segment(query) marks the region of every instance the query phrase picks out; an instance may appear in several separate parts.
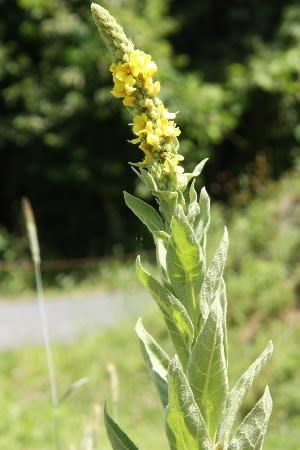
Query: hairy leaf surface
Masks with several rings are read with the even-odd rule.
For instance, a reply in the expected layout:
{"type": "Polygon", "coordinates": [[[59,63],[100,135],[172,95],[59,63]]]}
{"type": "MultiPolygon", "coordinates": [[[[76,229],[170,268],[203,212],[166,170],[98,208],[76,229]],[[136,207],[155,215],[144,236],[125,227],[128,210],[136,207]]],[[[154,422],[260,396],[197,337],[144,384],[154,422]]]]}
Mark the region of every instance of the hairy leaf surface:
{"type": "Polygon", "coordinates": [[[171,237],[168,244],[166,257],[168,277],[175,291],[178,298],[184,305],[192,319],[196,322],[199,312],[199,295],[204,275],[203,266],[203,257],[201,249],[196,241],[192,228],[189,224],[181,206],[177,206],[176,211],[171,223],[171,237]]]}
{"type": "Polygon", "coordinates": [[[141,221],[144,225],[145,224],[151,233],[158,231],[164,230],[164,226],[161,218],[154,208],[142,200],[124,191],[124,196],[126,204],[141,221]]]}
{"type": "Polygon", "coordinates": [[[245,418],[241,424],[229,445],[228,450],[261,450],[265,434],[272,408],[272,400],[267,386],[262,397],[251,411],[245,418]]]}
{"type": "MultiPolygon", "coordinates": [[[[178,194],[177,192],[169,191],[164,191],[158,190],[154,193],[159,202],[159,208],[162,215],[166,221],[167,224],[170,224],[171,221],[175,210],[176,208],[178,198],[178,194]]],[[[170,230],[165,230],[168,231],[170,230]]]]}
{"type": "Polygon", "coordinates": [[[208,314],[211,306],[216,296],[220,283],[222,279],[224,269],[227,256],[228,246],[228,233],[225,227],[224,233],[218,248],[215,254],[211,263],[206,271],[203,283],[201,287],[200,298],[200,302],[202,314],[208,314]]]}
{"type": "Polygon", "coordinates": [[[193,226],[195,219],[199,216],[200,212],[200,207],[198,201],[198,196],[194,186],[195,185],[195,181],[194,179],[190,186],[189,195],[189,203],[187,213],[187,218],[190,225],[193,226]]]}
{"type": "Polygon", "coordinates": [[[204,186],[200,192],[199,200],[200,214],[195,221],[194,226],[195,234],[200,246],[202,247],[202,250],[205,256],[206,254],[206,250],[207,232],[209,227],[210,221],[210,199],[204,186]]]}
{"type": "Polygon", "coordinates": [[[153,380],[156,387],[163,406],[165,408],[168,402],[168,393],[167,376],[168,368],[170,361],[169,357],[149,333],[145,329],[142,323],[141,319],[139,319],[136,325],[135,329],[141,343],[142,353],[153,380]]]}
{"type": "Polygon", "coordinates": [[[208,450],[212,449],[212,445],[209,439],[207,427],[198,407],[195,402],[192,391],[190,387],[187,379],[184,374],[178,358],[175,356],[171,362],[169,368],[168,378],[169,394],[169,403],[166,409],[166,428],[171,450],[208,450]]]}
{"type": "Polygon", "coordinates": [[[148,288],[154,298],[157,302],[164,316],[165,320],[167,326],[175,348],[183,365],[185,366],[189,357],[190,350],[193,340],[194,332],[191,320],[186,310],[179,300],[166,288],[164,287],[143,268],[140,262],[140,258],[138,257],[136,262],[137,272],[140,279],[144,286],[148,288]]]}
{"type": "Polygon", "coordinates": [[[222,414],[228,390],[228,381],[223,339],[222,312],[219,303],[214,303],[209,315],[204,325],[195,342],[187,368],[187,376],[190,384],[197,404],[207,424],[210,437],[214,438],[220,418],[222,414]]]}
{"type": "Polygon", "coordinates": [[[229,440],[232,428],[235,422],[237,414],[244,398],[249,389],[252,385],[256,377],[271,357],[273,350],[272,342],[270,341],[265,349],[249,368],[244,372],[228,395],[218,435],[219,440],[223,442],[226,446],[229,440]]]}

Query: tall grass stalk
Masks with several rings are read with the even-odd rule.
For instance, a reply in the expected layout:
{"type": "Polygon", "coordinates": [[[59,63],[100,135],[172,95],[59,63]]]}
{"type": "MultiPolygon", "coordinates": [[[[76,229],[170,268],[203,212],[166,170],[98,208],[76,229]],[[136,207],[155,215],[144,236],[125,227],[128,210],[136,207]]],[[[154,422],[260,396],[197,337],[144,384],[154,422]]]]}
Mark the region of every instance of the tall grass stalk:
{"type": "Polygon", "coordinates": [[[45,299],[43,285],[42,281],[40,249],[36,224],[34,214],[30,202],[27,198],[22,198],[22,207],[25,220],[34,269],[38,305],[45,353],[47,365],[49,381],[51,401],[53,414],[53,430],[55,446],[56,450],[60,450],[59,415],[59,405],[55,369],[51,346],[48,321],[45,306],[45,299]]]}
{"type": "Polygon", "coordinates": [[[107,365],[107,370],[109,374],[110,380],[111,397],[112,409],[112,413],[114,420],[118,420],[118,415],[119,393],[119,379],[117,370],[115,365],[111,362],[110,361],[107,365]]]}

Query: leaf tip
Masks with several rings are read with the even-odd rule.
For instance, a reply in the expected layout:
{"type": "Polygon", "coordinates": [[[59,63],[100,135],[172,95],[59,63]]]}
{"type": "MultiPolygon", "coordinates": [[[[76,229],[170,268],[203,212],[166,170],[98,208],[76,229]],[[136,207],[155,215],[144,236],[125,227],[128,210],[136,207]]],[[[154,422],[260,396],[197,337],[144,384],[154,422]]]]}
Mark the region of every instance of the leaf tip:
{"type": "Polygon", "coordinates": [[[144,328],[143,326],[142,319],[143,318],[139,317],[136,323],[135,328],[136,333],[139,335],[140,331],[144,328]]]}

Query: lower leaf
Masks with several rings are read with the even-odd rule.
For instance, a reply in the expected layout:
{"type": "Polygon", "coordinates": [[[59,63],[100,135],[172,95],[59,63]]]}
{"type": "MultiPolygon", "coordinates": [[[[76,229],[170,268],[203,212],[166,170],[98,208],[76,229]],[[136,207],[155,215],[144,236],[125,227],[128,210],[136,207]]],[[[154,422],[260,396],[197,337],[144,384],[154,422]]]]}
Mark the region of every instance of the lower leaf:
{"type": "Polygon", "coordinates": [[[109,415],[105,405],[104,412],[104,416],[105,424],[108,436],[113,449],[114,450],[139,450],[135,445],[126,434],[126,433],[122,431],[120,427],[114,421],[109,415]]]}
{"type": "Polygon", "coordinates": [[[143,326],[141,319],[139,319],[136,325],[135,329],[140,341],[142,349],[142,353],[147,366],[150,372],[155,385],[164,408],[167,407],[168,399],[167,373],[170,360],[168,356],[151,335],[147,332],[143,326]]]}
{"type": "Polygon", "coordinates": [[[212,450],[212,444],[209,438],[207,428],[204,420],[196,403],[187,379],[183,372],[182,367],[176,355],[171,362],[169,368],[168,378],[169,396],[169,403],[166,409],[166,425],[167,433],[171,450],[212,450]]]}

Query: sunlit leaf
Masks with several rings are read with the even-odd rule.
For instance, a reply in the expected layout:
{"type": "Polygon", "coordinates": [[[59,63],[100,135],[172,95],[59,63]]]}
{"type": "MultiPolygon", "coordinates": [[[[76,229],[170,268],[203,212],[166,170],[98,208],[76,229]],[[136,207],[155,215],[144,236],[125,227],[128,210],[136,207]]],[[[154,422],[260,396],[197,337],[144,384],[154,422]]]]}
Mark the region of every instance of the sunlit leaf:
{"type": "Polygon", "coordinates": [[[183,303],[193,321],[196,321],[199,314],[199,295],[204,275],[203,264],[204,261],[201,249],[196,241],[192,228],[189,224],[181,206],[177,206],[176,211],[171,223],[171,237],[168,244],[166,257],[168,277],[178,299],[183,303]]]}
{"type": "Polygon", "coordinates": [[[223,410],[228,390],[228,383],[226,361],[224,352],[222,311],[219,303],[214,303],[209,315],[204,325],[195,342],[187,368],[187,376],[190,384],[197,404],[206,422],[209,432],[210,437],[214,438],[223,410]]]}
{"type": "Polygon", "coordinates": [[[147,287],[159,306],[162,312],[176,351],[179,356],[182,363],[185,366],[189,356],[194,334],[192,322],[185,308],[179,301],[168,289],[164,287],[143,268],[138,256],[136,264],[137,271],[139,278],[146,288],[147,287]]]}
{"type": "Polygon", "coordinates": [[[225,443],[226,446],[230,438],[231,431],[236,419],[239,409],[246,394],[253,383],[256,377],[271,357],[273,350],[272,342],[270,341],[265,349],[250,367],[244,372],[228,395],[218,435],[219,440],[225,443]]]}
{"type": "Polygon", "coordinates": [[[204,255],[206,254],[206,250],[207,232],[209,227],[210,221],[210,199],[204,186],[200,192],[199,201],[200,213],[194,223],[195,235],[199,244],[202,248],[204,255]]]}
{"type": "Polygon", "coordinates": [[[272,408],[272,400],[267,386],[262,397],[248,415],[244,419],[230,443],[227,450],[261,450],[265,434],[272,408]]]}
{"type": "Polygon", "coordinates": [[[178,358],[175,356],[171,362],[169,368],[168,378],[169,396],[169,403],[166,409],[166,428],[171,450],[212,450],[212,444],[209,438],[207,428],[204,420],[195,402],[193,394],[186,377],[184,374],[178,358]]]}
{"type": "Polygon", "coordinates": [[[165,229],[163,223],[159,215],[154,208],[142,200],[124,191],[124,196],[126,204],[141,221],[141,222],[145,224],[151,233],[165,229]]]}
{"type": "Polygon", "coordinates": [[[150,372],[155,385],[164,408],[167,406],[168,400],[167,372],[170,361],[169,357],[149,333],[145,329],[142,323],[141,319],[139,319],[136,325],[135,329],[138,336],[140,340],[143,356],[145,360],[147,366],[150,372]]]}
{"type": "Polygon", "coordinates": [[[224,233],[218,248],[215,254],[211,263],[207,269],[201,289],[200,296],[200,303],[203,314],[207,314],[214,300],[220,284],[222,278],[226,260],[228,248],[228,233],[225,227],[224,233]]]}

